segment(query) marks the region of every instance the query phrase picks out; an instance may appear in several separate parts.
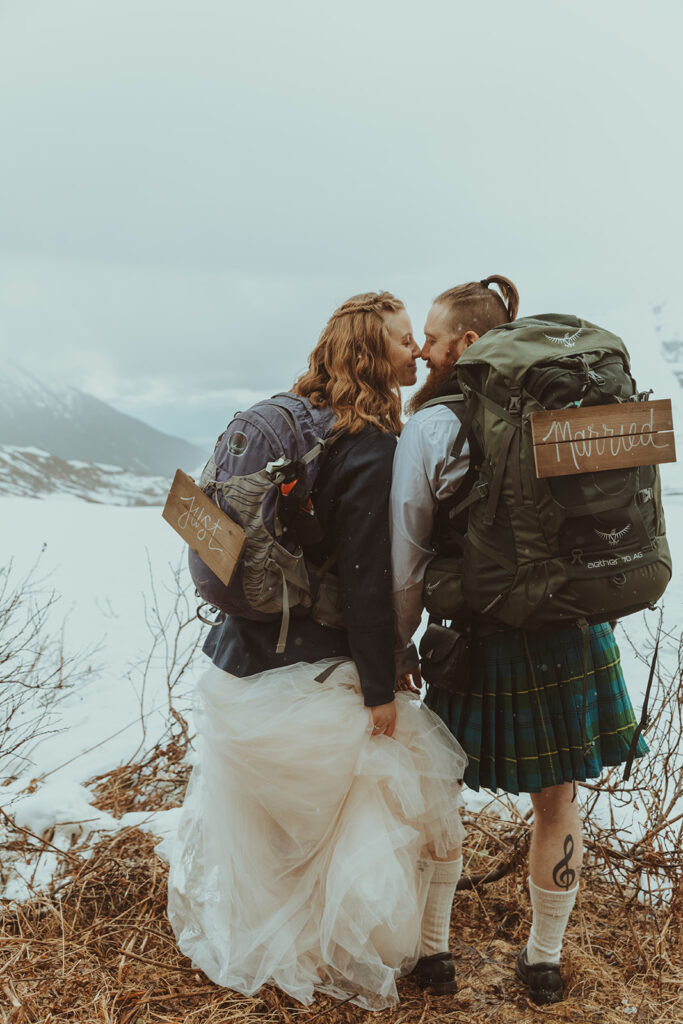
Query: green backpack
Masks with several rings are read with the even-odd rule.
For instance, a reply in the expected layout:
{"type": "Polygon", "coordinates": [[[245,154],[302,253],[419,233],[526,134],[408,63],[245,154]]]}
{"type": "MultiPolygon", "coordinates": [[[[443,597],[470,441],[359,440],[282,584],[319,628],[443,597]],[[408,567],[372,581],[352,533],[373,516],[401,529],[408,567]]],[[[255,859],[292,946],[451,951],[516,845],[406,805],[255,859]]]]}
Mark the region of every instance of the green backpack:
{"type": "Polygon", "coordinates": [[[503,324],[478,340],[460,357],[450,382],[450,394],[434,399],[450,406],[463,422],[452,455],[457,458],[468,435],[479,473],[468,495],[438,520],[434,542],[437,553],[425,575],[424,603],[431,615],[457,622],[472,611],[509,626],[536,629],[548,626],[613,620],[652,606],[662,595],[673,573],[666,539],[658,467],[645,466],[539,479],[536,474],[529,413],[539,410],[646,400],[649,393],[640,393],[632,377],[627,350],[619,337],[574,316],[540,315],[503,324]],[[449,536],[449,525],[464,517],[467,531],[449,536]]]}

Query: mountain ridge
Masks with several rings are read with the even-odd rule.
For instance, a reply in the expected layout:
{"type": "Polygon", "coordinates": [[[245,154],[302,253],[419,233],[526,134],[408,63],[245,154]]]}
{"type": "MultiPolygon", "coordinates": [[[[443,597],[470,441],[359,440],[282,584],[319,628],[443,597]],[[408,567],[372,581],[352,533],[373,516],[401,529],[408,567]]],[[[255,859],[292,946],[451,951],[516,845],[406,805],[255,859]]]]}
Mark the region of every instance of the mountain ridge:
{"type": "Polygon", "coordinates": [[[0,445],[0,497],[20,497],[41,498],[51,494],[65,495],[95,504],[130,506],[158,506],[164,503],[169,487],[168,477],[136,474],[118,466],[62,459],[48,452],[32,447],[0,445]]]}
{"type": "Polygon", "coordinates": [[[88,394],[68,385],[55,385],[45,382],[16,363],[5,364],[0,377],[0,445],[24,449],[35,448],[65,461],[82,461],[90,464],[115,466],[141,476],[170,478],[179,467],[191,472],[205,461],[207,453],[196,445],[158,430],[88,394]]]}

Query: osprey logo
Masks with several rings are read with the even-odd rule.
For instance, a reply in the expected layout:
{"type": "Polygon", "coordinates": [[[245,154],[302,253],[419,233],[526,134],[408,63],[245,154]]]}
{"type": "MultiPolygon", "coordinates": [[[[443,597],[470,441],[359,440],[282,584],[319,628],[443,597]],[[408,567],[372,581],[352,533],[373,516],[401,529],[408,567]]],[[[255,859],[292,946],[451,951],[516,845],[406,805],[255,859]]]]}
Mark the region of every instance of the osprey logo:
{"type": "Polygon", "coordinates": [[[236,431],[229,436],[227,443],[227,449],[230,454],[237,457],[243,456],[247,450],[249,443],[247,436],[242,431],[236,431]]]}
{"type": "Polygon", "coordinates": [[[619,531],[615,526],[609,533],[594,529],[593,532],[601,539],[609,543],[610,547],[615,547],[618,543],[625,538],[632,528],[632,524],[629,523],[619,531]]]}
{"type": "Polygon", "coordinates": [[[425,587],[425,593],[430,596],[440,585],[443,581],[443,578],[436,581],[437,582],[426,584],[425,587]]]}
{"type": "Polygon", "coordinates": [[[576,340],[582,332],[583,328],[580,328],[571,336],[568,330],[564,335],[560,337],[544,334],[544,337],[549,341],[557,345],[567,348],[572,348],[576,345],[576,340]]]}

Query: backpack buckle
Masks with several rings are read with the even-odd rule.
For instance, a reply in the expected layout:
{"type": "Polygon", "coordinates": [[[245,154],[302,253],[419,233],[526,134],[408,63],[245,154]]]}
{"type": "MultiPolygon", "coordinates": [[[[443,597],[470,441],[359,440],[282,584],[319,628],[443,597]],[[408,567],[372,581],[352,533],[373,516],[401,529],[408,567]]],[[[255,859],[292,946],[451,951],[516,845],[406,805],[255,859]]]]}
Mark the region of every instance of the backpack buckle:
{"type": "Polygon", "coordinates": [[[518,387],[511,389],[510,397],[507,406],[507,411],[513,414],[521,414],[521,388],[518,387]]]}
{"type": "Polygon", "coordinates": [[[295,464],[285,454],[278,459],[267,463],[265,470],[266,474],[270,479],[272,483],[280,485],[280,484],[290,482],[295,478],[295,464]]]}
{"type": "MultiPolygon", "coordinates": [[[[209,602],[203,602],[196,608],[196,617],[203,623],[210,626],[220,625],[226,621],[226,613],[209,602]],[[208,609],[208,612],[204,613],[203,609],[208,609]],[[208,617],[213,613],[213,618],[208,617]],[[218,615],[221,617],[214,617],[218,615]]],[[[201,597],[197,591],[196,592],[197,596],[201,597]]]]}

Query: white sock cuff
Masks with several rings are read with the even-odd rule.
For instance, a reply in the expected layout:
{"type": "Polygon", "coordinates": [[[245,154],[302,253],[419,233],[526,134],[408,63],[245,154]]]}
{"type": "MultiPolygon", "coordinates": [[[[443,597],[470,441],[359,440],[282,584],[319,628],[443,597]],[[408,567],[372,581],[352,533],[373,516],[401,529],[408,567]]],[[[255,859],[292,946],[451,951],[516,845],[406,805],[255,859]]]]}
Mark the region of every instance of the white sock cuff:
{"type": "Polygon", "coordinates": [[[449,884],[457,884],[462,873],[463,863],[463,857],[462,855],[456,859],[448,861],[434,861],[434,872],[432,876],[432,883],[449,884]]]}
{"type": "Polygon", "coordinates": [[[548,903],[563,903],[568,897],[575,898],[578,892],[580,885],[578,881],[574,888],[567,890],[547,890],[540,887],[535,884],[529,876],[528,883],[530,892],[532,899],[536,897],[548,903]]]}

